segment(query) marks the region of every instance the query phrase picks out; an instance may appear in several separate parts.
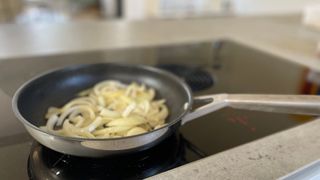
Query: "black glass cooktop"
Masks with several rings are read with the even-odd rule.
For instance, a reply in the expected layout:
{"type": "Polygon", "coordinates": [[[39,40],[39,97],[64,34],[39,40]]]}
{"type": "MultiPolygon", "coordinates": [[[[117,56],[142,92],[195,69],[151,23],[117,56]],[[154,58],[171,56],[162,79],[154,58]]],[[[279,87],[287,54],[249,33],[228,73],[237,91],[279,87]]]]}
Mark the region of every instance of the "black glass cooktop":
{"type": "MultiPolygon", "coordinates": [[[[21,134],[0,137],[0,159],[1,165],[0,174],[3,179],[63,179],[138,179],[152,176],[168,170],[200,159],[266,136],[298,125],[308,121],[313,117],[240,110],[226,108],[194,120],[181,127],[178,133],[150,149],[135,153],[122,156],[101,158],[80,158],[55,152],[33,141],[21,127],[21,134]]],[[[293,94],[318,94],[320,89],[317,83],[320,76],[313,72],[301,66],[262,52],[231,42],[214,43],[204,42],[179,45],[157,47],[139,48],[135,50],[126,50],[122,53],[110,51],[109,55],[113,58],[119,56],[123,59],[123,54],[133,52],[132,58],[141,51],[144,57],[154,56],[156,63],[150,64],[174,73],[187,82],[194,92],[194,96],[207,94],[226,93],[293,94]]],[[[90,53],[77,58],[64,57],[49,58],[50,63],[40,58],[27,61],[13,60],[6,64],[14,68],[14,62],[25,68],[16,73],[15,79],[6,85],[0,84],[8,92],[15,86],[10,87],[15,80],[22,82],[30,74],[68,64],[81,63],[87,62],[80,58],[84,57],[92,63],[96,56],[90,53]]],[[[11,121],[16,121],[12,114],[8,116],[9,109],[0,113],[2,119],[7,119],[11,121]]],[[[1,103],[6,107],[10,107],[10,101],[0,93],[1,103]]],[[[16,131],[13,125],[7,126],[3,123],[1,134],[6,132],[7,128],[11,132],[16,131]]]]}
{"type": "Polygon", "coordinates": [[[43,179],[76,179],[74,180],[83,179],[142,179],[157,174],[193,161],[201,158],[205,156],[202,152],[191,145],[188,141],[183,138],[181,134],[174,134],[159,144],[149,149],[134,153],[102,158],[91,158],[77,157],[59,153],[49,149],[35,142],[33,143],[28,161],[28,174],[30,179],[38,180],[43,179]]]}

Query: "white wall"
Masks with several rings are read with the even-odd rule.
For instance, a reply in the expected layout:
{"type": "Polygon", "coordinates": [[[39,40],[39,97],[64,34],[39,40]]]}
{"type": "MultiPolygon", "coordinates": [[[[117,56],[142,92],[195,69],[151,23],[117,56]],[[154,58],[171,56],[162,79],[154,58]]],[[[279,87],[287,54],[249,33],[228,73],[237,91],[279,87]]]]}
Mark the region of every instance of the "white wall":
{"type": "Polygon", "coordinates": [[[226,13],[230,12],[236,15],[252,15],[275,14],[289,14],[301,12],[306,5],[314,4],[319,3],[320,5],[320,0],[124,0],[124,10],[125,18],[131,20],[135,20],[152,18],[181,17],[202,16],[209,15],[213,15],[221,13],[226,13]]]}
{"type": "Polygon", "coordinates": [[[320,0],[230,0],[232,4],[233,8],[233,11],[237,14],[244,15],[265,14],[287,14],[301,12],[303,8],[307,5],[316,3],[320,3],[320,0]]]}
{"type": "Polygon", "coordinates": [[[153,18],[163,18],[182,17],[201,16],[219,13],[221,9],[222,0],[124,0],[124,15],[126,19],[131,20],[135,20],[153,18]]]}

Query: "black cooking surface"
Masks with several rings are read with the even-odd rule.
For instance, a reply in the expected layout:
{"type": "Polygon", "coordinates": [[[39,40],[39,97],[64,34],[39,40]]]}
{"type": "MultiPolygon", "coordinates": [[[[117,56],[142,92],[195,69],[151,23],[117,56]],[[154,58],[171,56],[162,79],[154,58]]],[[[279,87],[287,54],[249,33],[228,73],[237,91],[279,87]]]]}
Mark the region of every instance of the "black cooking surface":
{"type": "Polygon", "coordinates": [[[201,158],[201,154],[194,152],[188,147],[188,143],[179,135],[174,134],[153,148],[139,152],[123,155],[119,155],[115,157],[97,158],[91,158],[77,157],[59,153],[45,147],[36,142],[32,145],[31,152],[28,161],[28,172],[30,179],[76,179],[74,180],[83,179],[140,179],[148,177],[170,169],[187,163],[192,161],[191,156],[186,156],[186,153],[192,153],[196,158],[201,158]]]}
{"type": "Polygon", "coordinates": [[[186,65],[176,64],[160,64],[156,66],[156,67],[170,72],[178,76],[186,82],[189,86],[193,92],[195,92],[207,89],[213,86],[214,84],[214,77],[208,72],[199,67],[191,67],[186,65]]]}
{"type": "MultiPolygon", "coordinates": [[[[4,174],[4,179],[10,179],[18,171],[29,175],[30,179],[138,179],[148,177],[188,163],[249,142],[309,121],[312,117],[304,116],[258,112],[226,108],[192,121],[181,127],[179,133],[172,136],[150,149],[123,156],[103,158],[80,158],[55,152],[35,142],[31,146],[27,143],[20,147],[21,142],[17,141],[16,145],[10,139],[10,144],[6,145],[0,140],[0,156],[0,160],[10,162],[7,169],[0,169],[0,174],[4,174]],[[15,157],[17,161],[7,161],[15,157]]],[[[219,45],[218,51],[212,56],[202,51],[196,55],[202,45],[211,43],[200,43],[196,44],[184,45],[188,48],[182,48],[182,45],[156,47],[157,57],[157,67],[170,71],[186,81],[192,89],[195,96],[207,94],[228,93],[288,94],[318,94],[320,89],[309,77],[312,72],[304,67],[289,62],[233,43],[223,43],[219,45]],[[185,57],[189,60],[183,61],[185,57]],[[206,59],[207,55],[211,57],[206,59]]],[[[37,64],[44,62],[40,60],[37,64]]]]}

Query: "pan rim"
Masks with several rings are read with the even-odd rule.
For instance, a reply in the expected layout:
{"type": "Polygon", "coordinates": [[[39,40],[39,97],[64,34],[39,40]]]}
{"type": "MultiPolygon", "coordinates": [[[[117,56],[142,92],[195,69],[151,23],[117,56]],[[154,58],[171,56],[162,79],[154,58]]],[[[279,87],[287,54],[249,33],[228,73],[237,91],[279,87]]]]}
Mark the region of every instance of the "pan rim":
{"type": "Polygon", "coordinates": [[[82,142],[83,141],[111,141],[142,137],[172,126],[181,121],[183,117],[191,111],[193,103],[193,97],[192,92],[188,85],[181,79],[173,74],[164,70],[147,65],[133,64],[109,63],[87,63],[85,64],[71,65],[52,69],[39,74],[23,83],[16,91],[12,99],[12,109],[16,116],[22,124],[42,133],[53,136],[60,139],[67,140],[82,142]],[[90,138],[72,137],[64,136],[48,132],[33,124],[23,117],[19,110],[18,105],[18,101],[20,96],[24,89],[26,89],[30,84],[32,82],[50,74],[60,72],[66,71],[74,69],[84,68],[92,66],[97,66],[100,65],[106,65],[126,67],[132,67],[154,72],[159,74],[163,76],[166,76],[175,81],[183,87],[188,97],[187,101],[187,105],[184,111],[181,113],[173,120],[162,127],[145,133],[131,136],[112,138],[90,138]]]}

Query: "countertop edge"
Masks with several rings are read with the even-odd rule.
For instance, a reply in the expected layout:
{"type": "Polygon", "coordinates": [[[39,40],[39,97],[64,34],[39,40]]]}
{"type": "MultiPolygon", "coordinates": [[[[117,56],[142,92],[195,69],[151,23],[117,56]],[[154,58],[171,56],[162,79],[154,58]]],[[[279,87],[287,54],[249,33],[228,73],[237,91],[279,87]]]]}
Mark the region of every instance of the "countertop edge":
{"type": "Polygon", "coordinates": [[[151,179],[244,179],[248,180],[261,179],[276,179],[285,175],[295,170],[320,158],[320,134],[318,129],[320,128],[320,118],[302,125],[291,128],[248,143],[208,157],[185,165],[165,172],[161,174],[148,178],[151,179]]]}

